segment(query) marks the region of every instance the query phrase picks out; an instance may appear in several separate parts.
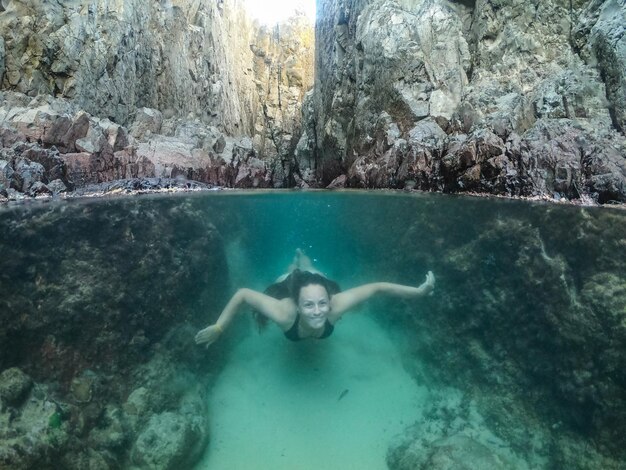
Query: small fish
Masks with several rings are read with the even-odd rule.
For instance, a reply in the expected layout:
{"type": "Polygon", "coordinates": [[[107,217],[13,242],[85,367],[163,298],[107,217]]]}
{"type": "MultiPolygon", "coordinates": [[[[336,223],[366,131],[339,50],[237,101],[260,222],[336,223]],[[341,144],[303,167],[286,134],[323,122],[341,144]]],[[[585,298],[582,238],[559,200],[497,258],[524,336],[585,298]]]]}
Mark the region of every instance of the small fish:
{"type": "Polygon", "coordinates": [[[339,395],[338,400],[339,401],[346,396],[349,391],[349,389],[346,389],[339,395]]]}

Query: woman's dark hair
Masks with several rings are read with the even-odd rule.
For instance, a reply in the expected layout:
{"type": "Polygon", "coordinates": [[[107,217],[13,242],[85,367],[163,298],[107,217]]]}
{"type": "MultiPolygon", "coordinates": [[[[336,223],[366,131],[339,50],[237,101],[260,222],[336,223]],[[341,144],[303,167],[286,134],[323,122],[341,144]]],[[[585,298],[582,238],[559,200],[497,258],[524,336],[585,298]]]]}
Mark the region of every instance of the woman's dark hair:
{"type": "MultiPolygon", "coordinates": [[[[329,298],[341,291],[339,284],[319,274],[297,269],[288,275],[286,279],[280,282],[272,284],[264,290],[264,293],[279,300],[287,298],[292,298],[296,304],[298,303],[300,291],[303,287],[310,285],[320,285],[324,287],[328,294],[329,298]]],[[[268,318],[257,311],[253,311],[259,330],[264,329],[267,325],[268,318]]]]}

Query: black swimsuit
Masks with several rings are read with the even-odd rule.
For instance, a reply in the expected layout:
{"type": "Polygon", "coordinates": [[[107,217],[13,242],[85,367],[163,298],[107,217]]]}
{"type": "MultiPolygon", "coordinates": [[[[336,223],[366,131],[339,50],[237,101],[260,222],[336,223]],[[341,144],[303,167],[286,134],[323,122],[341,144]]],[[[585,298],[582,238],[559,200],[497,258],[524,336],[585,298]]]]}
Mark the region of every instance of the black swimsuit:
{"type": "MultiPolygon", "coordinates": [[[[293,341],[298,341],[303,339],[298,334],[298,328],[300,315],[298,314],[292,326],[288,330],[284,332],[285,337],[293,341]]],[[[322,339],[326,338],[331,335],[335,327],[326,319],[324,326],[324,330],[321,336],[316,339],[322,339]]]]}

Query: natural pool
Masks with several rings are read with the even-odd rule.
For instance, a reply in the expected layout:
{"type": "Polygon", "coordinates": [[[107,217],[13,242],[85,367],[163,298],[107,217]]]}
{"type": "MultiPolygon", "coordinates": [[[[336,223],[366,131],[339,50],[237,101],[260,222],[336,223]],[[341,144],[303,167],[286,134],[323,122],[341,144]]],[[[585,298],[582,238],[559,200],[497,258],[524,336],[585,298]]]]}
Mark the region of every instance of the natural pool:
{"type": "Polygon", "coordinates": [[[131,466],[142,468],[356,468],[363,469],[464,468],[620,468],[626,419],[624,358],[626,354],[626,211],[612,208],[592,208],[508,200],[391,192],[215,192],[72,201],[5,207],[0,213],[0,376],[0,464],[20,468],[60,461],[68,468],[131,466]],[[215,320],[237,286],[262,290],[286,269],[297,247],[306,251],[318,268],[345,288],[380,280],[419,286],[429,269],[438,277],[434,295],[410,301],[379,297],[346,316],[327,340],[290,343],[275,326],[259,335],[249,314],[244,312],[221,339],[207,350],[193,345],[194,331],[215,320]]]}

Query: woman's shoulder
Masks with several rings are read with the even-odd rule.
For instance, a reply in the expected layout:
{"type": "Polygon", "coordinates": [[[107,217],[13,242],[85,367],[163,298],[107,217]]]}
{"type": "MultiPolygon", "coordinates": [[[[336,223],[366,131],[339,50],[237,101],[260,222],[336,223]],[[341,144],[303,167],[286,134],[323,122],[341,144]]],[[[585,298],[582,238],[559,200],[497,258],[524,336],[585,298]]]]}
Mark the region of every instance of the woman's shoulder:
{"type": "Polygon", "coordinates": [[[297,306],[294,301],[290,298],[284,298],[278,301],[280,307],[281,327],[282,325],[283,322],[289,328],[297,315],[297,306]]]}

